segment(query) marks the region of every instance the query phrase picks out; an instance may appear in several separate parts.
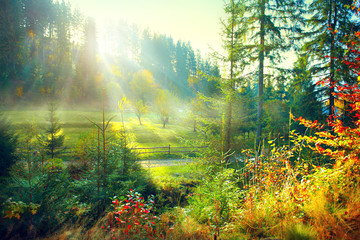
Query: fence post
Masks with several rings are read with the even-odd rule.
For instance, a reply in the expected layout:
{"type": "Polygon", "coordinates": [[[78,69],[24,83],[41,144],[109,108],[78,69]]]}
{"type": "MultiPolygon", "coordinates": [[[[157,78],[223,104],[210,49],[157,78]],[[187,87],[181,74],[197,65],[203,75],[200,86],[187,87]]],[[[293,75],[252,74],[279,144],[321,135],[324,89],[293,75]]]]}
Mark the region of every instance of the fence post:
{"type": "Polygon", "coordinates": [[[170,155],[171,154],[170,147],[170,143],[169,145],[169,149],[168,154],[170,155]]]}

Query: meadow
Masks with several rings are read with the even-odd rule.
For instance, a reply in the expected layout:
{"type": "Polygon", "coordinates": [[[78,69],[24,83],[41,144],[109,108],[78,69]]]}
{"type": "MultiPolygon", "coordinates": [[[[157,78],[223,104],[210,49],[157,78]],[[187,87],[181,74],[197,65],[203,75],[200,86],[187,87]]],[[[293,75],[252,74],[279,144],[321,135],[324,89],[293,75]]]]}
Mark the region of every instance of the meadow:
{"type": "MultiPolygon", "coordinates": [[[[178,147],[186,145],[186,141],[197,140],[200,136],[178,118],[171,119],[165,129],[156,115],[150,114],[143,118],[141,126],[133,113],[127,112],[123,115],[124,123],[118,112],[107,112],[105,120],[110,119],[109,135],[124,131],[121,126],[125,125],[126,140],[130,142],[129,146],[118,150],[108,142],[106,149],[109,162],[103,161],[96,157],[98,152],[82,149],[84,158],[91,161],[97,159],[90,168],[80,162],[63,165],[55,169],[47,168],[32,172],[36,178],[26,174],[18,175],[19,182],[23,183],[24,176],[32,184],[20,184],[24,192],[29,191],[30,205],[23,205],[8,198],[6,207],[12,220],[8,222],[7,231],[14,236],[18,234],[28,235],[32,232],[26,227],[16,229],[17,218],[31,223],[35,219],[47,229],[43,233],[39,230],[33,235],[44,236],[56,236],[44,239],[76,238],[81,239],[108,239],[113,237],[121,239],[128,234],[139,239],[205,239],[210,237],[226,239],[266,239],[266,237],[279,237],[286,240],[301,239],[356,239],[359,234],[359,195],[358,138],[352,129],[345,130],[337,125],[333,136],[319,130],[318,123],[305,120],[301,118],[291,120],[315,130],[320,137],[303,136],[293,132],[285,145],[276,144],[277,140],[270,140],[265,144],[270,149],[255,160],[250,149],[248,155],[240,165],[236,162],[224,163],[225,154],[221,149],[221,145],[208,141],[209,147],[202,149],[195,157],[185,161],[175,159],[189,156],[173,154],[162,153],[157,155],[149,154],[135,154],[131,148],[144,148],[166,146],[178,147]],[[134,220],[140,217],[138,211],[124,211],[132,202],[131,208],[145,206],[139,211],[150,213],[142,222],[134,220]],[[56,197],[57,210],[47,210],[46,205],[52,206],[52,198],[42,201],[39,193],[56,197]],[[87,221],[80,222],[73,228],[68,225],[60,227],[59,222],[69,222],[83,218],[92,223],[91,227],[86,227],[87,221]],[[156,163],[151,166],[152,162],[144,159],[172,159],[169,165],[156,163]],[[338,150],[341,146],[336,144],[347,144],[349,155],[339,154],[338,150]],[[69,193],[62,192],[57,184],[66,183],[71,185],[69,193]],[[44,191],[40,185],[54,183],[53,192],[44,191]],[[332,168],[317,163],[319,158],[334,163],[332,168]],[[48,212],[54,214],[54,219],[49,225],[44,219],[48,212]],[[329,145],[336,150],[325,150],[318,144],[329,145]],[[99,172],[99,166],[105,166],[109,172],[99,172]],[[41,203],[34,212],[32,201],[41,203]],[[338,142],[334,136],[339,136],[344,142],[338,142]],[[53,182],[48,176],[56,177],[53,182]],[[136,159],[143,159],[143,161],[130,161],[136,159]]],[[[94,123],[102,124],[102,113],[94,111],[58,110],[57,115],[61,123],[65,137],[65,146],[71,149],[80,144],[82,137],[95,130],[94,123]]],[[[30,120],[38,125],[38,131],[43,132],[47,123],[48,110],[9,110],[4,113],[21,135],[22,127],[30,120]]],[[[58,155],[65,163],[79,155],[58,155]]],[[[36,166],[36,157],[28,157],[28,166],[36,166]]],[[[11,184],[4,189],[4,196],[11,196],[11,184]]],[[[13,170],[32,170],[26,167],[13,170]]]]}
{"type": "MultiPolygon", "coordinates": [[[[125,112],[123,117],[126,132],[129,137],[131,147],[138,148],[169,146],[175,147],[184,146],[183,139],[190,140],[196,138],[197,133],[194,133],[192,128],[182,124],[181,119],[171,119],[164,129],[156,114],[149,114],[142,119],[142,125],[140,125],[135,114],[129,112],[125,112]]],[[[102,122],[102,112],[86,110],[79,111],[75,110],[60,110],[56,112],[62,127],[65,136],[64,147],[70,147],[76,145],[80,137],[94,131],[94,125],[91,121],[98,123],[102,122]]],[[[49,111],[45,110],[8,110],[3,113],[14,125],[16,129],[20,129],[26,122],[35,123],[38,127],[39,132],[44,131],[45,127],[48,122],[49,111]]],[[[118,131],[122,126],[121,118],[119,112],[110,111],[106,113],[106,121],[111,118],[111,124],[109,130],[114,131],[118,131]]]]}

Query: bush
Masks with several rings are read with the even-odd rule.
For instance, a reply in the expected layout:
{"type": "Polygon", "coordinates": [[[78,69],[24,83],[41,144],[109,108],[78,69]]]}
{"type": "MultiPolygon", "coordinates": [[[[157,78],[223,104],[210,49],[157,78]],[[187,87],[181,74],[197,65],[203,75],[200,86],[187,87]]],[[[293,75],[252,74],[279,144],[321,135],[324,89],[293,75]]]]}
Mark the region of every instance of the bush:
{"type": "Polygon", "coordinates": [[[311,228],[305,225],[301,224],[296,224],[298,225],[293,226],[286,231],[285,234],[285,240],[313,240],[317,239],[315,231],[311,228]]]}
{"type": "Polygon", "coordinates": [[[200,223],[211,223],[215,232],[218,236],[221,228],[226,226],[229,222],[234,213],[234,210],[237,209],[238,202],[240,195],[240,190],[237,186],[237,175],[234,169],[227,169],[222,172],[218,172],[214,178],[203,181],[204,182],[199,186],[198,186],[193,195],[189,200],[189,205],[190,215],[200,223]]]}
{"type": "Polygon", "coordinates": [[[158,234],[155,229],[155,226],[160,219],[152,213],[154,202],[151,196],[147,201],[138,193],[130,189],[130,191],[126,198],[122,197],[120,201],[117,197],[114,197],[113,202],[114,210],[108,214],[108,221],[106,225],[101,227],[111,234],[111,235],[119,237],[126,235],[133,239],[135,238],[142,239],[146,237],[152,238],[157,236],[158,234]]]}
{"type": "Polygon", "coordinates": [[[15,163],[16,159],[15,153],[16,151],[17,142],[17,138],[15,133],[11,125],[4,117],[5,116],[0,115],[0,177],[7,176],[9,171],[9,168],[15,163]]]}

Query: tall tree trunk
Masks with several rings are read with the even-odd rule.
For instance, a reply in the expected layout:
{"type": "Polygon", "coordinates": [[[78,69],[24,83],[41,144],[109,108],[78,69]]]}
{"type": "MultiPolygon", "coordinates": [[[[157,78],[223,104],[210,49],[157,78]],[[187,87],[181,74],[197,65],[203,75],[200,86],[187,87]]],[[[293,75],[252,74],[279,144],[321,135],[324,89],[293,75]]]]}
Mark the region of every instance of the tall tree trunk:
{"type": "MultiPolygon", "coordinates": [[[[231,1],[232,7],[231,26],[230,41],[230,77],[228,86],[229,88],[227,103],[226,123],[225,140],[225,147],[224,152],[229,152],[231,148],[231,136],[232,114],[232,102],[233,98],[232,98],[234,86],[234,74],[235,62],[235,60],[236,62],[234,50],[235,51],[234,47],[235,41],[235,34],[234,29],[236,24],[235,21],[236,16],[235,15],[235,7],[234,1],[231,1]]],[[[225,159],[228,160],[228,158],[225,159]]]]}
{"type": "Polygon", "coordinates": [[[51,133],[51,157],[53,160],[54,156],[55,147],[54,142],[54,135],[55,134],[51,133]]]}
{"type": "Polygon", "coordinates": [[[105,119],[105,87],[103,90],[103,104],[102,108],[103,112],[102,131],[103,151],[103,174],[104,192],[105,196],[104,199],[108,198],[107,197],[107,180],[106,169],[107,165],[106,152],[106,136],[105,119]]]}
{"type": "MultiPolygon", "coordinates": [[[[335,115],[334,114],[334,85],[335,79],[334,81],[334,76],[335,70],[334,72],[335,65],[334,67],[335,49],[335,35],[331,32],[330,43],[330,67],[329,65],[330,71],[329,82],[330,86],[329,91],[329,116],[335,115]]],[[[331,26],[331,29],[333,33],[334,32],[336,27],[337,19],[337,11],[336,4],[333,0],[329,0],[329,6],[330,8],[329,12],[328,25],[331,26]],[[334,13],[334,18],[333,16],[334,13]]]]}
{"type": "Polygon", "coordinates": [[[265,31],[265,0],[262,0],[261,3],[260,9],[261,13],[260,18],[260,40],[259,61],[259,69],[258,90],[258,99],[257,124],[256,145],[257,152],[260,153],[260,149],[261,149],[260,143],[262,132],[262,125],[263,103],[263,92],[264,70],[264,53],[265,31]]]}

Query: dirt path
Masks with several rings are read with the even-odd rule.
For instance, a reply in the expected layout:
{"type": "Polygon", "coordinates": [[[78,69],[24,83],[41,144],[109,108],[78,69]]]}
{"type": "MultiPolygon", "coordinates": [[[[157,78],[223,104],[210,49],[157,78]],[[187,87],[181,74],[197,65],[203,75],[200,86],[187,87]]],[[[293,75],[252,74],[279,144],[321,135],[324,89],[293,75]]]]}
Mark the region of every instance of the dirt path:
{"type": "Polygon", "coordinates": [[[191,159],[165,159],[163,160],[155,159],[153,160],[141,160],[139,161],[141,165],[145,168],[159,167],[166,166],[175,166],[181,164],[179,165],[184,165],[191,162],[191,159]]]}

